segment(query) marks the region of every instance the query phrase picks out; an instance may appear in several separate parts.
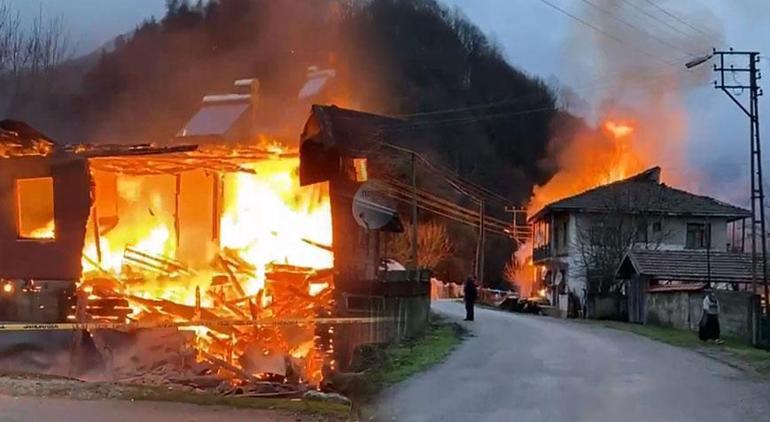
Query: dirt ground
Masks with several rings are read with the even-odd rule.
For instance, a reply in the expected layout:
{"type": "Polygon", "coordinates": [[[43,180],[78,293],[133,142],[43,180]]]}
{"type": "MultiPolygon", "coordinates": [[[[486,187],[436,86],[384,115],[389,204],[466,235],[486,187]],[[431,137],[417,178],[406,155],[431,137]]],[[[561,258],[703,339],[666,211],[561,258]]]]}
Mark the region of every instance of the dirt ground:
{"type": "Polygon", "coordinates": [[[76,420],[80,422],[130,422],[138,421],[147,422],[166,422],[170,421],[189,422],[261,421],[291,422],[298,421],[314,421],[327,420],[323,418],[295,415],[271,410],[249,409],[235,409],[217,406],[202,406],[184,403],[178,403],[114,400],[100,400],[86,401],[58,398],[36,397],[13,397],[0,395],[0,422],[58,422],[62,420],[76,420]]]}
{"type": "MultiPolygon", "coordinates": [[[[148,397],[148,390],[144,387],[107,383],[90,383],[68,379],[29,375],[0,375],[0,422],[59,422],[63,420],[76,420],[80,422],[126,421],[159,422],[173,421],[186,422],[221,422],[251,420],[256,421],[339,421],[341,417],[310,414],[300,411],[266,409],[240,408],[189,403],[159,402],[146,400],[135,400],[130,397],[148,397]]],[[[297,407],[301,407],[303,403],[297,403],[297,407]]]]}

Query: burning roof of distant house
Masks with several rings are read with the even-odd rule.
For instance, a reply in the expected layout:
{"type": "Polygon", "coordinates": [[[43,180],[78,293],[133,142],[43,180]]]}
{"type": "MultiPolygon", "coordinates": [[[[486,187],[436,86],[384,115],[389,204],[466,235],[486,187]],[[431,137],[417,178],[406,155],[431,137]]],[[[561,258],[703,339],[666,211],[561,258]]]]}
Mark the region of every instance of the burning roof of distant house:
{"type": "Polygon", "coordinates": [[[535,220],[542,218],[554,211],[609,212],[626,212],[630,213],[641,212],[656,213],[668,215],[685,215],[705,217],[727,217],[734,220],[750,217],[750,211],[726,203],[707,196],[698,195],[668,186],[660,181],[660,167],[654,167],[628,178],[612,183],[594,188],[572,196],[548,204],[530,219],[535,220]]]}
{"type": "Polygon", "coordinates": [[[46,155],[56,146],[55,142],[45,135],[23,122],[7,119],[0,121],[0,157],[4,157],[28,155],[46,155]]]}

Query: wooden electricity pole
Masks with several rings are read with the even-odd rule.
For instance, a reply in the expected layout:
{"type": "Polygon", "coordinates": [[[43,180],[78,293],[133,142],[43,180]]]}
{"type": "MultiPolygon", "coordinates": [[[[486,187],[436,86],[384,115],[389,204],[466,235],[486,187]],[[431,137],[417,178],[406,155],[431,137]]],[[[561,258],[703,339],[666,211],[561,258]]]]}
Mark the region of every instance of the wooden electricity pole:
{"type": "Polygon", "coordinates": [[[485,207],[484,200],[482,197],[479,201],[479,232],[477,240],[476,253],[476,276],[479,283],[483,283],[484,275],[485,253],[485,207]]]}

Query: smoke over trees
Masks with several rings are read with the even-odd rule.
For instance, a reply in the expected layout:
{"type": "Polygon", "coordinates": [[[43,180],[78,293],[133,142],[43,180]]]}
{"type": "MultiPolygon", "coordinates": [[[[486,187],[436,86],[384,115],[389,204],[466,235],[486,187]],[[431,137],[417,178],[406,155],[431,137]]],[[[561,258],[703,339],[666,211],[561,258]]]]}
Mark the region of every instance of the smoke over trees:
{"type": "MultiPolygon", "coordinates": [[[[10,114],[28,121],[55,138],[68,142],[162,142],[171,137],[195,111],[203,95],[230,91],[233,79],[256,76],[261,81],[261,96],[277,103],[296,100],[296,87],[302,84],[308,65],[334,68],[341,83],[332,101],[339,106],[411,118],[401,131],[409,139],[431,133],[434,140],[428,155],[455,173],[502,194],[514,203],[526,204],[533,186],[547,181],[555,170],[548,166],[551,123],[561,115],[553,94],[542,81],[529,76],[505,62],[498,47],[460,13],[442,7],[434,0],[373,0],[349,3],[330,0],[299,2],[288,0],[226,0],[192,3],[182,0],[170,0],[166,15],[159,21],[149,20],[114,41],[114,48],[88,60],[73,61],[67,64],[78,68],[80,79],[30,106],[31,101],[16,103],[10,114]]],[[[502,270],[513,248],[507,240],[489,238],[487,272],[502,280],[502,270]]],[[[487,205],[489,211],[509,220],[502,203],[487,205]]],[[[303,116],[285,122],[298,135],[303,116]]],[[[474,241],[455,243],[457,255],[474,241]]],[[[467,234],[462,229],[448,228],[449,234],[467,234]]]]}

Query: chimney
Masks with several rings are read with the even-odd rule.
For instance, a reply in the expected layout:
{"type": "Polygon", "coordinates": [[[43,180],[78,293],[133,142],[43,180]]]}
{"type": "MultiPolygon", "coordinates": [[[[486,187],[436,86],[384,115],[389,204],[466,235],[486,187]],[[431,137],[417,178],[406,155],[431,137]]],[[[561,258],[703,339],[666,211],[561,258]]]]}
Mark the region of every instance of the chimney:
{"type": "Polygon", "coordinates": [[[642,182],[646,182],[660,184],[661,169],[659,166],[655,166],[629,178],[627,180],[631,181],[642,182]]]}

